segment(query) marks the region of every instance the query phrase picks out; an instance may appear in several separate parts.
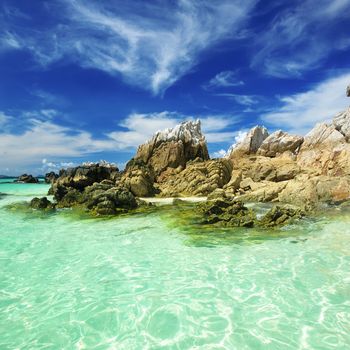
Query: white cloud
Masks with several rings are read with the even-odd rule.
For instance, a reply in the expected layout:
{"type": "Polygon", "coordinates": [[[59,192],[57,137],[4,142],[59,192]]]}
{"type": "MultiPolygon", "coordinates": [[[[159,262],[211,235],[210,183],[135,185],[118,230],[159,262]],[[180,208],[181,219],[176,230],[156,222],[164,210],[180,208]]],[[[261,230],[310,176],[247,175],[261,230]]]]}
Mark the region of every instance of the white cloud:
{"type": "Polygon", "coordinates": [[[331,119],[334,115],[347,107],[350,103],[350,99],[346,97],[345,91],[347,86],[350,82],[350,72],[335,78],[332,78],[322,82],[307,91],[290,96],[280,98],[282,106],[276,110],[262,116],[262,120],[267,123],[276,127],[281,127],[297,133],[304,134],[317,123],[331,119]]]}
{"type": "Polygon", "coordinates": [[[237,76],[237,72],[233,71],[222,71],[214,76],[209,82],[203,85],[204,90],[209,90],[222,87],[230,87],[244,85],[243,81],[238,79],[237,76]]]}
{"type": "MultiPolygon", "coordinates": [[[[44,121],[33,117],[36,113],[41,117],[41,112],[31,112],[23,113],[31,119],[23,119],[21,125],[23,131],[19,133],[6,128],[7,124],[13,119],[0,111],[0,120],[4,123],[0,131],[0,171],[4,171],[5,168],[20,169],[34,168],[41,171],[48,170],[57,170],[61,167],[69,166],[71,159],[86,157],[103,152],[118,152],[134,152],[137,146],[151,138],[156,131],[173,127],[184,120],[191,120],[195,119],[176,112],[169,112],[165,111],[159,113],[141,114],[133,113],[123,120],[119,125],[123,130],[109,132],[101,138],[95,138],[88,132],[81,130],[76,130],[56,124],[52,119],[44,121]],[[61,159],[67,160],[63,163],[61,159]]],[[[231,142],[236,134],[226,130],[238,121],[237,117],[219,116],[199,116],[202,122],[202,129],[209,143],[231,142]]],[[[59,112],[55,111],[55,115],[59,112]]]]}
{"type": "Polygon", "coordinates": [[[245,95],[241,94],[225,93],[216,94],[216,96],[219,96],[226,97],[232,100],[241,105],[248,106],[250,106],[258,103],[259,101],[259,97],[255,95],[245,95]]]}
{"type": "Polygon", "coordinates": [[[211,156],[213,158],[222,158],[226,156],[227,152],[226,150],[222,149],[221,149],[217,151],[212,153],[211,156]]]}
{"type": "Polygon", "coordinates": [[[271,23],[264,32],[256,36],[252,46],[254,49],[254,57],[251,64],[255,69],[263,70],[266,74],[279,77],[301,76],[303,72],[319,67],[323,61],[336,50],[346,49],[348,46],[348,32],[339,30],[339,27],[344,19],[350,17],[350,2],[347,0],[307,0],[300,1],[297,5],[293,4],[282,12],[279,12],[271,23]]]}
{"type": "Polygon", "coordinates": [[[234,138],[234,133],[226,131],[228,127],[232,126],[233,124],[237,123],[238,119],[233,117],[225,116],[195,116],[197,117],[187,116],[174,112],[165,111],[158,113],[142,114],[134,113],[127,117],[127,118],[119,125],[127,129],[123,131],[115,131],[108,134],[108,136],[118,142],[119,148],[134,148],[151,138],[155,132],[168,128],[172,128],[181,122],[181,121],[188,120],[200,119],[202,124],[202,130],[206,137],[208,143],[217,143],[230,141],[234,138]]]}
{"type": "Polygon", "coordinates": [[[201,53],[226,38],[239,38],[242,25],[258,0],[247,0],[243,2],[236,0],[181,0],[165,4],[161,2],[127,1],[108,2],[72,0],[60,0],[61,7],[50,8],[59,17],[58,24],[43,31],[30,31],[16,27],[11,27],[12,32],[11,45],[23,47],[31,51],[38,61],[45,66],[61,59],[67,59],[75,62],[84,67],[90,67],[105,71],[113,75],[121,75],[127,83],[151,90],[155,94],[161,93],[195,66],[201,53]]]}
{"type": "Polygon", "coordinates": [[[0,127],[2,127],[12,119],[12,117],[8,115],[1,111],[0,112],[0,127]]]}

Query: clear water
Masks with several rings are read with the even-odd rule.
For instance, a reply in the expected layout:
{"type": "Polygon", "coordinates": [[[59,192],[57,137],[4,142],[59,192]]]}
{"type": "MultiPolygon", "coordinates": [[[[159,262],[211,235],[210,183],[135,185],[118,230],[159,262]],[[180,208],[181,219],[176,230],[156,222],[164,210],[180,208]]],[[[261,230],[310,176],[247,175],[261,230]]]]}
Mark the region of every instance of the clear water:
{"type": "Polygon", "coordinates": [[[0,349],[264,349],[350,349],[350,215],[344,213],[282,232],[227,231],[213,231],[193,234],[176,222],[176,209],[107,220],[81,219],[64,211],[57,214],[45,215],[5,210],[4,205],[47,193],[47,185],[6,184],[1,180],[0,191],[10,195],[0,198],[0,349]]]}

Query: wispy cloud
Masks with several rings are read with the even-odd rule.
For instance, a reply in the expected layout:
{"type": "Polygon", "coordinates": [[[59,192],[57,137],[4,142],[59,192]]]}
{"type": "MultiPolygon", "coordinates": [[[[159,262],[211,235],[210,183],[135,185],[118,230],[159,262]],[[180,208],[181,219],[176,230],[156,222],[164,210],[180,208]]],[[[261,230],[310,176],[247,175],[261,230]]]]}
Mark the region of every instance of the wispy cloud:
{"type": "Polygon", "coordinates": [[[334,115],[347,107],[350,103],[350,99],[346,97],[345,90],[350,81],[350,73],[346,73],[335,78],[328,79],[316,85],[310,90],[290,96],[280,97],[281,106],[275,110],[262,116],[262,120],[267,123],[276,127],[281,127],[297,133],[304,134],[310,130],[316,123],[331,119],[334,115]]]}
{"type": "Polygon", "coordinates": [[[256,36],[255,42],[252,46],[255,51],[251,66],[259,70],[263,70],[266,74],[278,77],[300,76],[306,71],[317,68],[326,58],[336,50],[342,50],[349,47],[348,34],[347,30],[339,31],[339,24],[347,25],[344,21],[350,18],[350,2],[347,0],[306,0],[304,1],[292,2],[290,6],[283,11],[278,13],[273,21],[264,32],[256,36]]]}
{"type": "Polygon", "coordinates": [[[219,93],[221,94],[216,94],[216,96],[220,96],[230,98],[228,99],[232,100],[241,105],[247,106],[251,106],[257,104],[259,101],[259,96],[253,95],[236,94],[230,93],[219,93]]]}
{"type": "Polygon", "coordinates": [[[48,28],[44,31],[36,31],[10,25],[12,38],[7,36],[4,40],[14,47],[21,47],[31,51],[41,65],[46,66],[58,60],[67,59],[85,67],[95,68],[113,75],[120,75],[128,83],[151,90],[155,94],[161,93],[195,66],[201,53],[224,39],[239,37],[241,27],[258,0],[248,0],[243,3],[238,0],[182,0],[165,4],[161,2],[148,2],[137,0],[131,2],[123,1],[108,2],[72,0],[61,0],[57,2],[62,6],[57,8],[57,3],[47,5],[59,18],[60,23],[48,28]]]}
{"type": "Polygon", "coordinates": [[[206,90],[209,90],[228,87],[239,86],[244,85],[244,82],[238,78],[237,73],[236,71],[222,71],[216,75],[201,87],[206,90]]]}

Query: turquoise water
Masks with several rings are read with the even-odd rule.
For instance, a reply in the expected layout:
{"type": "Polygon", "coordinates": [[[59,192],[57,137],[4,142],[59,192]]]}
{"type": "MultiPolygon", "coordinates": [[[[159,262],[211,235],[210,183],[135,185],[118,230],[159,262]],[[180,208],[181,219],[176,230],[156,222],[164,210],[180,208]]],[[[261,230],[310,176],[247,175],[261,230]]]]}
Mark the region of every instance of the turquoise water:
{"type": "Polygon", "coordinates": [[[282,232],[228,231],[193,233],[176,224],[176,211],[169,210],[107,220],[80,219],[65,210],[55,214],[32,214],[4,209],[5,205],[45,194],[48,185],[5,184],[3,179],[0,184],[0,192],[10,194],[0,199],[0,349],[264,349],[350,349],[350,216],[346,213],[312,222],[282,232]]]}

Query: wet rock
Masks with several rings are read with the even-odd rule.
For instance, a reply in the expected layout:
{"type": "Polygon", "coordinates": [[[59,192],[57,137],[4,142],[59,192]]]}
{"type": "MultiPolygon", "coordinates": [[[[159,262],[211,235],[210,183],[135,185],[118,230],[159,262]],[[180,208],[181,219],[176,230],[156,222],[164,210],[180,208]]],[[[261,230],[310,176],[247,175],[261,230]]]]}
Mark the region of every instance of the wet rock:
{"type": "Polygon", "coordinates": [[[306,215],[301,209],[290,207],[275,206],[271,209],[259,220],[258,225],[262,227],[266,227],[266,228],[283,226],[291,223],[295,221],[300,219],[306,215]]]}
{"type": "Polygon", "coordinates": [[[36,197],[32,199],[30,203],[30,207],[34,209],[41,210],[54,209],[55,207],[55,205],[45,197],[40,198],[36,197]]]}
{"type": "Polygon", "coordinates": [[[33,175],[28,174],[24,174],[20,176],[15,180],[15,182],[24,183],[37,183],[39,182],[38,178],[31,176],[33,175]]]}
{"type": "Polygon", "coordinates": [[[254,227],[256,220],[256,215],[254,211],[245,207],[243,203],[239,201],[232,200],[226,199],[217,199],[219,200],[210,201],[203,203],[198,204],[198,208],[199,212],[203,214],[203,224],[214,224],[222,226],[239,227],[254,227]]]}

